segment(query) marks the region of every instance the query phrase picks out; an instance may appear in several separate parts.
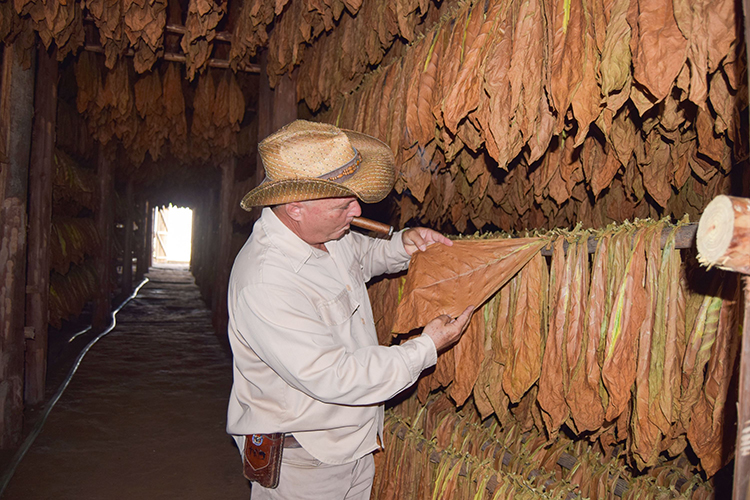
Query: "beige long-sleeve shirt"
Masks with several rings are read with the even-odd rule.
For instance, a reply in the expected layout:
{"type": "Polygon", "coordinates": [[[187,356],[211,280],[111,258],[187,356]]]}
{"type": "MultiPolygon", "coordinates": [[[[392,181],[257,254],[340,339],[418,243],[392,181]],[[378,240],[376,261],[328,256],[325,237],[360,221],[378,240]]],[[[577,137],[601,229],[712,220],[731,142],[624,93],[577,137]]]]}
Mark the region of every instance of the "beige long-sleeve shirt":
{"type": "Polygon", "coordinates": [[[352,231],[340,239],[326,243],[327,252],[314,248],[299,238],[278,219],[271,209],[265,208],[250,237],[236,258],[230,278],[228,296],[229,338],[234,356],[234,381],[229,403],[227,433],[238,436],[256,433],[290,432],[310,454],[324,463],[341,464],[360,458],[378,447],[377,436],[382,433],[383,417],[382,403],[414,383],[422,371],[436,363],[437,355],[434,342],[424,335],[397,346],[379,346],[365,283],[372,277],[405,269],[409,261],[400,233],[387,240],[373,239],[352,231]]]}

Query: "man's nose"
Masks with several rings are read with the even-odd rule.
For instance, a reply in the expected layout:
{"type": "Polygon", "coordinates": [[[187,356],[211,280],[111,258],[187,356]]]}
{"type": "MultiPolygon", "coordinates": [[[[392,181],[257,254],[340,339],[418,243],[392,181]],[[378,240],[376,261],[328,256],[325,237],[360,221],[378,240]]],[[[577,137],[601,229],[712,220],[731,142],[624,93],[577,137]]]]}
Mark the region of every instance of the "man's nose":
{"type": "Polygon", "coordinates": [[[356,200],[355,200],[351,207],[351,213],[350,211],[351,216],[356,217],[360,216],[362,212],[361,207],[358,201],[356,200]]]}

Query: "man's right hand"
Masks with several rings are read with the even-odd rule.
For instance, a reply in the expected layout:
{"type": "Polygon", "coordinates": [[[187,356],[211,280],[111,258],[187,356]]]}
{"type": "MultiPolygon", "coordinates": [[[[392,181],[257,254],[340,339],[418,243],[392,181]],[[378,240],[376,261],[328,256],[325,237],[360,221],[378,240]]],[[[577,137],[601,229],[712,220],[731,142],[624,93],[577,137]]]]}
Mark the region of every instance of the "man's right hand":
{"type": "Polygon", "coordinates": [[[448,348],[457,342],[461,337],[468,325],[472,314],[474,310],[474,306],[469,306],[456,318],[454,319],[447,315],[441,315],[427,323],[422,332],[430,337],[434,343],[438,353],[448,348]]]}

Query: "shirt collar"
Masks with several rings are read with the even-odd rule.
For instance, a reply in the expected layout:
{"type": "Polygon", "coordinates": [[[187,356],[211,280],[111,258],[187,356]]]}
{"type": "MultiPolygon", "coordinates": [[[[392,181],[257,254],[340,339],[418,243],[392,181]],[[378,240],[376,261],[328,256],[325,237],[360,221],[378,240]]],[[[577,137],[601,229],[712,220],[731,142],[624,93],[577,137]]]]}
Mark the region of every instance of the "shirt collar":
{"type": "Polygon", "coordinates": [[[298,272],[301,267],[308,261],[311,256],[318,258],[328,255],[327,252],[314,248],[300,238],[285,225],[283,223],[269,207],[264,207],[261,214],[260,221],[265,232],[271,241],[289,260],[295,272],[298,272]]]}

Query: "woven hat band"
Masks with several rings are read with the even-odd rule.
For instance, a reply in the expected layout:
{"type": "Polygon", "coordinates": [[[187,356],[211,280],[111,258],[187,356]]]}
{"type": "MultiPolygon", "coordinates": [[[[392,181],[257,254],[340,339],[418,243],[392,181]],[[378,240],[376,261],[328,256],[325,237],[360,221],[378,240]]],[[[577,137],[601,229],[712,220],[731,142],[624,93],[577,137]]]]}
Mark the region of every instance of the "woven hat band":
{"type": "Polygon", "coordinates": [[[362,157],[359,151],[352,147],[356,155],[344,165],[332,171],[318,177],[318,179],[341,182],[348,179],[357,172],[362,161],[362,157]]]}

